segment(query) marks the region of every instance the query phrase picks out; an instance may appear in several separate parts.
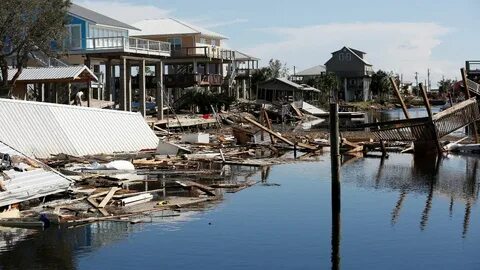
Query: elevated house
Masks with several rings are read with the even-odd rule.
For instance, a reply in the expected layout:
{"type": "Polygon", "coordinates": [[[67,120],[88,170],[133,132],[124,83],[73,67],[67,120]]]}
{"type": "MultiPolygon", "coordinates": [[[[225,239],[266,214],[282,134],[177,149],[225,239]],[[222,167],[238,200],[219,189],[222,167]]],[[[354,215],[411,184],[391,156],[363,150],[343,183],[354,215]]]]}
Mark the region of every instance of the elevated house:
{"type": "Polygon", "coordinates": [[[130,31],[139,31],[140,29],[72,3],[68,13],[68,23],[67,28],[69,33],[67,43],[68,52],[61,60],[68,65],[77,65],[84,64],[91,68],[97,73],[102,71],[104,77],[99,80],[106,85],[102,88],[106,91],[98,91],[94,94],[89,90],[89,95],[99,99],[113,100],[120,110],[132,111],[132,102],[136,100],[139,104],[139,110],[144,116],[146,107],[145,102],[147,94],[145,73],[146,67],[151,66],[150,70],[154,70],[158,83],[153,95],[157,97],[158,107],[163,99],[158,98],[161,94],[163,61],[171,55],[171,44],[166,41],[146,39],[131,36],[130,31]],[[132,70],[136,70],[139,83],[136,95],[131,86],[132,70]],[[115,82],[118,74],[118,88],[115,82]]]}
{"type": "Polygon", "coordinates": [[[372,98],[372,95],[370,89],[371,79],[373,72],[372,66],[365,58],[366,53],[364,52],[347,47],[343,47],[343,48],[332,53],[332,57],[325,63],[326,71],[335,73],[339,79],[341,83],[339,94],[340,98],[348,102],[353,101],[366,101],[372,98]]]}
{"type": "Polygon", "coordinates": [[[245,90],[241,92],[234,90],[239,80],[241,85],[246,85],[245,81],[249,78],[251,69],[258,68],[258,59],[249,56],[227,48],[223,47],[223,41],[228,38],[221,34],[172,18],[162,18],[164,19],[145,20],[134,24],[135,27],[142,30],[131,33],[136,37],[171,43],[172,52],[170,57],[164,61],[165,65],[165,85],[172,102],[177,103],[181,102],[181,97],[186,91],[184,90],[198,87],[213,91],[220,92],[222,88],[227,89],[229,93],[238,97],[247,95],[245,90]]]}

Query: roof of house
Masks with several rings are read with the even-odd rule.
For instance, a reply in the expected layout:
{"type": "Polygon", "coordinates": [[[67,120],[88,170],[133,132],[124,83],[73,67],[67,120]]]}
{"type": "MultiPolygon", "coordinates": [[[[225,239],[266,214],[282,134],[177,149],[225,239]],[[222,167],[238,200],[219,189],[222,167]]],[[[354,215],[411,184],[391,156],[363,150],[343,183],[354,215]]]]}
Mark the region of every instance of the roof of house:
{"type": "Polygon", "coordinates": [[[156,149],[159,139],[145,121],[140,113],[98,109],[67,105],[6,99],[0,99],[0,127],[0,137],[2,142],[27,155],[39,158],[47,158],[53,155],[63,153],[70,155],[79,156],[102,154],[111,154],[119,152],[136,152],[146,149],[156,149]]]}
{"type": "MultiPolygon", "coordinates": [[[[24,68],[21,73],[17,80],[19,82],[23,82],[58,81],[72,81],[87,80],[98,81],[98,79],[95,75],[89,68],[84,65],[78,66],[56,67],[24,68]]],[[[8,81],[12,80],[14,76],[17,72],[17,69],[8,69],[8,81]]]]}
{"type": "Polygon", "coordinates": [[[227,37],[223,35],[206,29],[198,26],[193,25],[177,19],[171,18],[164,18],[160,19],[149,19],[138,22],[133,25],[141,29],[141,31],[133,31],[130,35],[145,36],[150,36],[179,35],[198,34],[210,37],[218,38],[223,39],[227,39],[227,37]]]}
{"type": "Polygon", "coordinates": [[[45,167],[39,161],[21,153],[15,149],[0,141],[0,153],[8,154],[12,157],[16,156],[28,160],[31,164],[35,164],[37,167],[32,167],[25,171],[21,172],[13,170],[3,171],[11,180],[4,182],[5,187],[8,192],[3,192],[2,196],[0,196],[0,206],[5,206],[53,194],[67,191],[73,182],[61,174],[45,167]]]}
{"type": "Polygon", "coordinates": [[[72,3],[69,9],[69,14],[78,17],[85,19],[91,22],[96,24],[121,28],[133,30],[140,30],[130,25],[109,17],[99,13],[76,4],[72,3]]]}
{"type": "Polygon", "coordinates": [[[326,67],[323,65],[318,65],[313,67],[312,67],[299,72],[294,75],[299,76],[312,76],[321,75],[321,74],[326,72],[326,67]]]}
{"type": "MultiPolygon", "coordinates": [[[[366,65],[372,66],[368,61],[358,54],[366,54],[366,53],[359,50],[353,49],[349,47],[345,46],[342,49],[332,52],[332,55],[345,49],[347,49],[353,55],[361,61],[366,65]]],[[[327,62],[328,64],[328,61],[327,62]]]]}
{"type": "Polygon", "coordinates": [[[264,86],[273,82],[274,83],[278,82],[286,85],[290,87],[294,88],[298,90],[304,91],[308,91],[321,92],[321,91],[313,87],[309,86],[305,84],[301,85],[291,81],[286,78],[276,78],[260,83],[259,86],[264,86]]]}
{"type": "Polygon", "coordinates": [[[260,60],[260,59],[249,55],[239,51],[235,51],[235,59],[238,60],[242,61],[255,60],[260,60]]]}

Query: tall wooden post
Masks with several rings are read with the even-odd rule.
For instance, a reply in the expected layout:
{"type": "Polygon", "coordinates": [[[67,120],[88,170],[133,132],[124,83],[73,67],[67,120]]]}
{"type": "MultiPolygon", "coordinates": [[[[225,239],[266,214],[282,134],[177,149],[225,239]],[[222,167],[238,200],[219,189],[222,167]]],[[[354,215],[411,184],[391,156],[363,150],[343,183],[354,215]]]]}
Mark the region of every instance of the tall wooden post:
{"type": "Polygon", "coordinates": [[[394,89],[394,92],[396,96],[399,100],[401,104],[403,112],[407,120],[408,119],[410,118],[410,117],[406,106],[404,102],[402,96],[401,98],[401,94],[395,81],[394,78],[390,77],[389,78],[391,83],[394,89]]]}
{"type": "Polygon", "coordinates": [[[139,70],[138,77],[139,75],[139,89],[140,93],[139,98],[139,110],[141,114],[145,117],[146,115],[146,91],[145,72],[145,61],[144,59],[140,61],[139,70]]]}
{"type": "Polygon", "coordinates": [[[164,114],[163,110],[164,106],[164,90],[163,79],[164,67],[163,62],[160,62],[156,64],[155,69],[156,83],[157,81],[156,88],[156,104],[158,109],[157,110],[157,117],[160,121],[164,119],[164,114]]]}
{"type": "Polygon", "coordinates": [[[124,58],[121,59],[120,70],[120,82],[119,101],[119,109],[123,111],[125,111],[127,107],[126,106],[127,86],[127,60],[124,58]]]}
{"type": "Polygon", "coordinates": [[[340,150],[339,139],[338,106],[336,101],[335,90],[333,100],[330,104],[330,134],[331,156],[331,176],[332,180],[331,185],[331,200],[332,222],[332,237],[331,239],[332,251],[331,255],[332,269],[340,269],[340,231],[341,197],[340,174],[340,150]]]}
{"type": "Polygon", "coordinates": [[[431,129],[433,133],[435,146],[437,149],[439,155],[443,152],[443,148],[440,143],[438,135],[437,130],[433,122],[433,115],[426,91],[422,83],[420,83],[419,86],[422,96],[427,112],[430,124],[429,130],[430,129],[431,129]]]}
{"type": "MultiPolygon", "coordinates": [[[[470,92],[468,88],[467,82],[467,78],[466,73],[464,68],[461,68],[461,73],[463,82],[465,89],[466,98],[468,99],[472,96],[470,96],[470,92]]],[[[476,122],[475,120],[472,124],[473,134],[475,142],[476,143],[478,143],[479,142],[477,126],[476,122]]]]}
{"type": "Polygon", "coordinates": [[[114,82],[114,78],[112,70],[113,70],[112,65],[112,60],[110,59],[108,59],[105,65],[105,70],[106,68],[105,75],[105,80],[106,98],[108,101],[112,101],[113,100],[114,82]]]}
{"type": "Polygon", "coordinates": [[[127,71],[126,81],[127,88],[126,86],[126,111],[132,111],[132,74],[131,69],[132,71],[132,66],[131,61],[127,61],[127,65],[126,66],[127,68],[126,73],[127,71]]]}

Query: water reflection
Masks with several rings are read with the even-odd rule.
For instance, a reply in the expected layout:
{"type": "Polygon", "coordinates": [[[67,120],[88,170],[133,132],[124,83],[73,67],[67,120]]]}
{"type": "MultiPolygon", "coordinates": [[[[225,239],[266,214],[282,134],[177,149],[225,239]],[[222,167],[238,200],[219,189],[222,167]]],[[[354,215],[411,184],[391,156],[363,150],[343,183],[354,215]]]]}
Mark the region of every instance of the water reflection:
{"type": "MultiPolygon", "coordinates": [[[[455,202],[460,201],[465,204],[462,237],[467,237],[472,208],[475,204],[478,198],[479,189],[478,186],[478,158],[473,156],[454,156],[440,157],[434,156],[409,159],[404,155],[395,154],[389,159],[380,159],[375,173],[371,173],[373,177],[369,178],[367,174],[354,177],[345,177],[344,181],[350,182],[355,178],[355,184],[364,187],[370,187],[375,189],[394,190],[398,191],[398,198],[392,208],[390,220],[391,225],[395,226],[401,217],[401,213],[409,194],[413,193],[416,195],[425,194],[425,202],[422,208],[419,223],[419,230],[424,231],[428,226],[430,218],[430,213],[436,197],[444,198],[448,198],[449,202],[448,215],[452,218],[455,202]]],[[[363,167],[368,167],[367,163],[377,162],[377,159],[366,159],[352,163],[346,163],[344,170],[346,170],[348,175],[352,172],[358,172],[358,168],[363,167]]]]}

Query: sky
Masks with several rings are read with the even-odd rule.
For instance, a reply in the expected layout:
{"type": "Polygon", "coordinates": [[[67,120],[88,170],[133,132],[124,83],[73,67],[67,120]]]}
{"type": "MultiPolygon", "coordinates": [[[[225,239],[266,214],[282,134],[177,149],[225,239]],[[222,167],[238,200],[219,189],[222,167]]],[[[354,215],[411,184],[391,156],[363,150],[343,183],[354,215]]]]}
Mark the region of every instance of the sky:
{"type": "Polygon", "coordinates": [[[366,52],[367,59],[373,66],[374,70],[381,69],[403,75],[404,81],[415,82],[415,72],[418,72],[419,81],[424,83],[430,68],[432,88],[436,88],[436,83],[443,78],[460,79],[460,68],[464,66],[466,60],[480,60],[480,54],[477,49],[480,36],[475,28],[480,8],[480,0],[370,0],[366,1],[350,0],[288,0],[244,0],[240,1],[194,0],[73,0],[73,2],[127,23],[134,23],[141,20],[170,17],[177,18],[209,29],[229,37],[224,46],[247,53],[261,59],[260,66],[266,66],[269,59],[278,59],[285,63],[293,74],[294,67],[298,71],[327,62],[332,52],[346,46],[366,52]]]}

